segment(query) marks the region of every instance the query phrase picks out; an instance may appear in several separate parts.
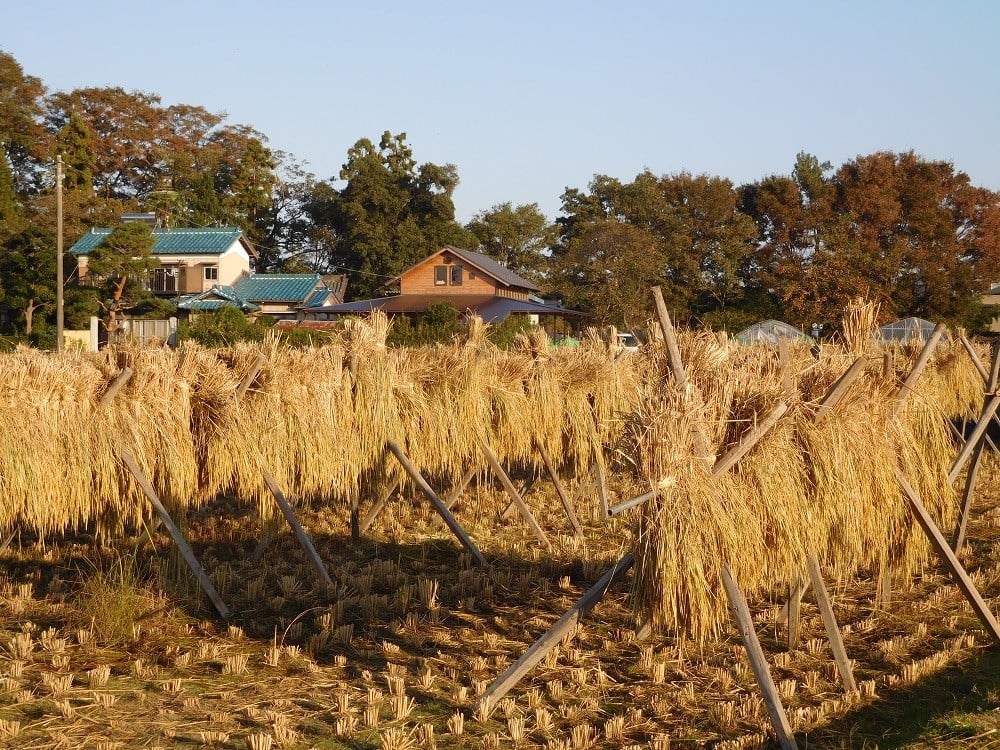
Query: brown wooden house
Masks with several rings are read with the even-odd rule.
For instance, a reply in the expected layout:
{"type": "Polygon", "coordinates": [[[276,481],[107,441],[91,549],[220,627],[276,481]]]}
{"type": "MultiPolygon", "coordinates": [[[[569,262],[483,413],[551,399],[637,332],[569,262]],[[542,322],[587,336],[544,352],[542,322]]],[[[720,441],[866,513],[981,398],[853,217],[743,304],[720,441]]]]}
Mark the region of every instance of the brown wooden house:
{"type": "Polygon", "coordinates": [[[540,288],[485,255],[447,245],[387,282],[386,287],[399,286],[399,294],[320,308],[304,309],[304,319],[318,321],[333,320],[343,316],[363,314],[378,309],[390,315],[401,314],[414,316],[424,312],[430,305],[444,301],[450,302],[463,313],[476,315],[489,323],[497,323],[512,315],[524,315],[550,332],[566,333],[572,327],[570,322],[587,316],[583,313],[546,303],[534,295],[540,288]]]}

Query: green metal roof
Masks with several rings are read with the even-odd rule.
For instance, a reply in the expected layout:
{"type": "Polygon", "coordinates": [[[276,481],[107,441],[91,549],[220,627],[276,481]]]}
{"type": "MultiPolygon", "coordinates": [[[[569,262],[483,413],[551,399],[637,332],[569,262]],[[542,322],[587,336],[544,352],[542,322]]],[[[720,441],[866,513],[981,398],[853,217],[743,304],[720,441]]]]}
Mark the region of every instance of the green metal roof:
{"type": "Polygon", "coordinates": [[[253,274],[242,276],[234,282],[233,289],[243,299],[255,302],[303,302],[309,297],[321,280],[320,274],[253,274]]]}
{"type": "Polygon", "coordinates": [[[215,285],[210,290],[197,294],[186,295],[173,299],[179,309],[191,311],[205,312],[218,310],[224,307],[236,307],[245,312],[259,311],[259,306],[245,300],[236,292],[232,286],[224,285],[215,285]]]}
{"type": "MultiPolygon", "coordinates": [[[[197,255],[222,254],[243,236],[242,230],[235,227],[208,227],[204,228],[157,228],[152,230],[152,235],[156,241],[152,250],[153,255],[197,255]]],[[[112,232],[113,228],[93,228],[73,245],[68,251],[76,255],[86,255],[94,249],[112,232]]],[[[249,251],[254,254],[251,246],[246,242],[249,251]]]]}

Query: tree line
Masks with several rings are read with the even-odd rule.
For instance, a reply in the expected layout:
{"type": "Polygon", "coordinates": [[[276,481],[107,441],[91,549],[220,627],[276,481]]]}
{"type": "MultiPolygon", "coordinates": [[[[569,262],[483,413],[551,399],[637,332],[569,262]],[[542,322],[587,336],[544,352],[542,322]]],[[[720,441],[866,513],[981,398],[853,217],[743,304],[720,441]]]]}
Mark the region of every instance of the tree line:
{"type": "MultiPolygon", "coordinates": [[[[480,211],[465,225],[456,220],[453,196],[460,180],[455,164],[418,163],[404,133],[385,132],[376,140],[361,138],[349,149],[339,174],[323,179],[308,172],[294,156],[269,147],[265,134],[198,105],[165,105],[156,94],[109,87],[50,92],[10,55],[0,51],[0,318],[0,330],[38,335],[54,321],[55,223],[54,157],[61,155],[64,166],[64,232],[68,246],[92,226],[115,226],[123,212],[153,211],[165,226],[238,225],[259,250],[258,271],[347,272],[352,299],[380,295],[385,281],[445,244],[482,251],[538,284],[547,295],[591,314],[593,322],[635,327],[651,314],[648,287],[659,285],[672,312],[679,320],[732,330],[765,318],[780,318],[801,327],[836,322],[846,301],[861,294],[879,302],[886,318],[917,316],[980,328],[988,313],[978,301],[1000,272],[1000,195],[975,185],[949,162],[926,160],[914,152],[865,154],[836,167],[808,153],[797,154],[791,172],[740,186],[721,176],[643,172],[628,180],[597,174],[586,188],[568,188],[561,197],[561,214],[552,222],[533,204],[502,203],[480,211]]],[[[110,315],[116,290],[81,288],[67,265],[66,313],[69,324],[102,308],[110,315]]],[[[163,303],[146,300],[147,308],[159,314],[163,303]]]]}

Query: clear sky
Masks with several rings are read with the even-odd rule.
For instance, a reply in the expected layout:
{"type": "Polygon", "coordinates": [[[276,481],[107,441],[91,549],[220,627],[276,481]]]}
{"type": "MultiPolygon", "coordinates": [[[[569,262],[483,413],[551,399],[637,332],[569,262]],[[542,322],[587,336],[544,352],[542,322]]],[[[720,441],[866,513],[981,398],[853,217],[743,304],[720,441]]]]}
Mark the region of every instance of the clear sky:
{"type": "Polygon", "coordinates": [[[454,197],[460,222],[500,202],[537,203],[550,219],[558,214],[564,188],[586,188],[595,173],[630,180],[645,168],[662,175],[686,171],[727,177],[737,184],[791,171],[797,151],[806,151],[837,166],[861,153],[913,150],[926,158],[950,161],[976,184],[1000,191],[1000,3],[990,0],[825,2],[480,2],[310,2],[303,0],[226,2],[178,0],[168,3],[7,1],[0,12],[0,47],[53,90],[106,85],[157,93],[165,104],[197,104],[264,132],[273,148],[292,153],[320,178],[336,177],[351,145],[364,136],[376,142],[383,131],[404,132],[418,162],[455,163],[462,181],[454,197]]]}

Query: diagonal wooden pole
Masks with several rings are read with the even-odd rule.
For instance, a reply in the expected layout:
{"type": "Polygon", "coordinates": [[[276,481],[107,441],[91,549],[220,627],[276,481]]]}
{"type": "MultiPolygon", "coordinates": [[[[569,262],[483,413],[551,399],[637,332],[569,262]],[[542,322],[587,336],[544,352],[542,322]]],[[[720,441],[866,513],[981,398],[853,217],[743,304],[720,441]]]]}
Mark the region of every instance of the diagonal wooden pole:
{"type": "Polygon", "coordinates": [[[392,496],[399,488],[401,484],[401,480],[397,478],[380,496],[372,506],[359,525],[359,533],[365,533],[371,526],[379,514],[388,502],[392,496]]]}
{"type": "Polygon", "coordinates": [[[575,534],[578,539],[584,539],[584,534],[576,513],[574,503],[562,483],[551,459],[541,442],[536,441],[535,446],[542,460],[546,470],[556,490],[558,496],[575,534]]]}
{"type": "Polygon", "coordinates": [[[271,473],[261,461],[262,473],[267,486],[300,544],[306,552],[311,563],[322,582],[328,587],[332,586],[333,582],[324,564],[320,558],[310,538],[301,525],[293,509],[271,473]]]}
{"type": "Polygon", "coordinates": [[[512,501],[516,506],[522,517],[537,538],[547,549],[551,551],[552,546],[547,537],[528,507],[518,493],[509,477],[500,464],[496,456],[485,442],[481,442],[480,447],[490,466],[500,481],[512,501]]]}
{"type": "Polygon", "coordinates": [[[231,613],[179,529],[175,524],[149,481],[130,452],[119,446],[119,455],[124,465],[133,476],[163,525],[167,530],[177,548],[197,579],[216,610],[222,618],[229,619],[231,613]]]}
{"type": "Polygon", "coordinates": [[[798,750],[792,730],[770,671],[754,627],[753,621],[744,597],[727,565],[721,567],[721,576],[730,610],[751,663],[752,669],[763,697],[766,709],[780,745],[785,750],[798,750]]]}
{"type": "Polygon", "coordinates": [[[981,416],[975,427],[954,461],[948,475],[948,480],[951,484],[957,479],[965,464],[972,455],[977,445],[982,441],[989,426],[1000,405],[1000,396],[994,393],[988,397],[981,416]]]}
{"type": "Polygon", "coordinates": [[[807,559],[808,573],[833,653],[835,662],[845,691],[849,692],[858,692],[850,661],[847,655],[842,635],[834,614],[831,601],[823,578],[818,560],[815,554],[810,554],[807,559]]]}
{"type": "MultiPolygon", "coordinates": [[[[223,619],[228,619],[231,613],[181,532],[160,500],[154,488],[131,453],[119,443],[117,448],[120,459],[137,483],[159,519],[216,610],[223,619]]],[[[131,368],[125,368],[108,389],[97,405],[98,411],[107,408],[121,389],[133,375],[131,368]]]]}
{"type": "Polygon", "coordinates": [[[912,512],[933,547],[941,558],[956,584],[969,602],[978,617],[995,643],[1000,644],[1000,626],[975,585],[955,555],[932,518],[923,505],[919,497],[904,475],[897,470],[897,477],[909,501],[912,512]]]}
{"type": "Polygon", "coordinates": [[[894,404],[892,412],[894,416],[898,415],[913,389],[917,380],[929,361],[946,329],[945,323],[938,323],[919,354],[918,358],[907,377],[897,390],[893,397],[894,404]]]}
{"type": "MultiPolygon", "coordinates": [[[[969,517],[971,513],[975,487],[984,450],[989,439],[988,432],[984,432],[982,437],[976,442],[967,473],[959,515],[952,539],[952,547],[957,553],[964,544],[965,534],[969,517]]],[[[996,394],[997,388],[1000,383],[1000,339],[993,341],[991,369],[985,380],[985,392],[987,396],[996,394]]],[[[965,343],[971,350],[971,345],[965,343]]],[[[984,416],[986,404],[984,401],[984,416]]]]}
{"type": "Polygon", "coordinates": [[[486,566],[487,561],[475,544],[427,482],[406,456],[398,444],[391,440],[386,442],[389,449],[418,487],[430,501],[435,509],[445,522],[448,527],[479,565],[486,566]]]}
{"type": "Polygon", "coordinates": [[[590,611],[606,594],[613,582],[625,574],[632,567],[634,556],[630,553],[623,557],[609,570],[564,614],[512,665],[489,686],[479,701],[487,716],[502,698],[532,669],[570,632],[583,615],[590,611]]]}

